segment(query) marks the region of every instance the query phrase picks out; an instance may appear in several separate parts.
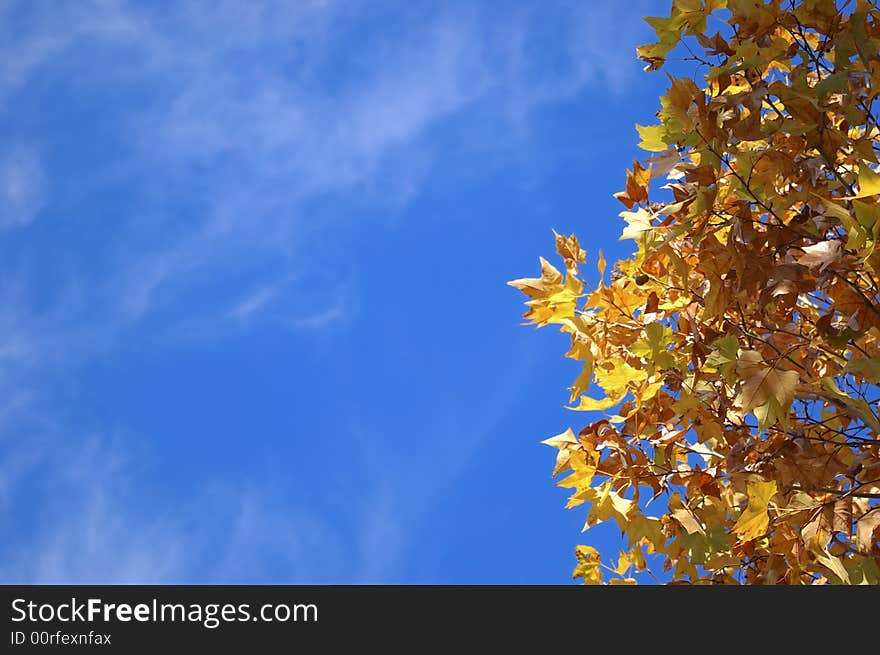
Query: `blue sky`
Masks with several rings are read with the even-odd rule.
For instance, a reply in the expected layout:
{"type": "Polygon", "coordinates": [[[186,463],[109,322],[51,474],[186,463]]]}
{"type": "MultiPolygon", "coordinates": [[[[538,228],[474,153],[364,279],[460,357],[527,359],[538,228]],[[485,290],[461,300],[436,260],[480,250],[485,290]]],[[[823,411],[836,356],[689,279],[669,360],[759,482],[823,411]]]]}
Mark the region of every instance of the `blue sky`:
{"type": "Polygon", "coordinates": [[[614,529],[600,527],[580,536],[585,512],[564,510],[565,493],[549,478],[555,454],[539,441],[590,418],[564,410],[566,387],[577,374],[563,334],[521,326],[522,298],[504,282],[537,273],[537,256],[553,253],[551,228],[579,233],[593,263],[599,247],[609,260],[629,254],[629,243],[618,241],[621,205],[613,199],[637,150],[634,123],[651,123],[666,77],[643,72],[633,50],[652,36],[641,15],[665,13],[666,2],[146,2],[99,0],[69,3],[0,0],[0,542],[0,582],[71,583],[564,583],[570,580],[574,545],[587,541],[614,551],[614,529]]]}

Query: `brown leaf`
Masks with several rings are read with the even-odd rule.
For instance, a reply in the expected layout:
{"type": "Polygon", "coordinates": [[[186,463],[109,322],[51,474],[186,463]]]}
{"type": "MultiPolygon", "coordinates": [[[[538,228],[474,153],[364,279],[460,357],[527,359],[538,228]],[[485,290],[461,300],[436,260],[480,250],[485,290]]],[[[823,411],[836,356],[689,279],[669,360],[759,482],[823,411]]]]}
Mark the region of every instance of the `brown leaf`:
{"type": "Polygon", "coordinates": [[[860,518],[857,523],[856,538],[855,542],[857,547],[860,552],[865,553],[871,552],[873,544],[876,540],[874,538],[874,533],[880,525],[880,507],[875,507],[860,518]]]}
{"type": "Polygon", "coordinates": [[[803,254],[797,259],[798,263],[821,272],[840,261],[843,254],[842,243],[838,240],[826,240],[803,248],[803,254]]]}

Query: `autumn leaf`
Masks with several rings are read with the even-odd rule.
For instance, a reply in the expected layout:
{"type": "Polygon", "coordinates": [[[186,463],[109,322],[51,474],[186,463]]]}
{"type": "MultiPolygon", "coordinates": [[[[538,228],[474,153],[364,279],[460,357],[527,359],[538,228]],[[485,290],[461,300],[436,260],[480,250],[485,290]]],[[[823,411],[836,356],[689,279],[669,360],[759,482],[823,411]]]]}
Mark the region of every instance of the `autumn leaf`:
{"type": "Polygon", "coordinates": [[[594,369],[594,374],[597,382],[605,391],[609,396],[622,394],[629,390],[634,383],[639,382],[645,379],[647,375],[645,370],[636,368],[622,361],[609,362],[606,367],[598,367],[594,369]]]}
{"type": "Polygon", "coordinates": [[[578,445],[578,441],[570,427],[564,432],[549,438],[540,443],[556,448],[561,448],[573,445],[578,445]]]}
{"type": "Polygon", "coordinates": [[[742,541],[747,541],[758,538],[766,533],[769,522],[768,508],[770,500],[777,491],[777,481],[748,482],[748,505],[742,513],[733,527],[733,531],[741,536],[742,541]]]}
{"type": "Polygon", "coordinates": [[[562,273],[541,257],[542,276],[538,278],[527,278],[511,281],[509,285],[519,289],[531,298],[526,304],[531,308],[522,317],[540,326],[552,323],[560,323],[574,315],[576,304],[582,290],[580,282],[571,274],[563,281],[562,273]]]}
{"type": "Polygon", "coordinates": [[[803,248],[803,253],[797,260],[799,264],[815,269],[821,272],[840,261],[843,254],[843,250],[841,242],[837,240],[827,240],[803,248]]]}
{"type": "Polygon", "coordinates": [[[680,508],[672,511],[673,516],[689,534],[699,533],[700,534],[705,534],[705,530],[691,511],[685,508],[680,508]]]}
{"type": "Polygon", "coordinates": [[[577,411],[601,411],[612,407],[621,402],[623,396],[609,396],[602,399],[595,399],[585,395],[581,395],[579,399],[578,404],[568,408],[577,411]]]}
{"type": "Polygon", "coordinates": [[[682,161],[681,156],[676,148],[669,148],[661,153],[649,157],[645,160],[650,164],[650,178],[653,179],[667,175],[674,167],[682,161]]]}
{"type": "Polygon", "coordinates": [[[585,584],[602,584],[601,558],[597,550],[591,546],[581,545],[577,545],[575,553],[578,563],[574,571],[572,577],[578,577],[582,578],[585,584]]]}
{"type": "Polygon", "coordinates": [[[564,258],[567,268],[576,272],[578,263],[584,263],[586,260],[586,252],[581,248],[577,238],[575,235],[564,236],[556,233],[554,229],[553,233],[555,237],[557,252],[564,258]]]}
{"type": "Polygon", "coordinates": [[[648,188],[651,178],[651,174],[650,167],[646,169],[636,160],[633,161],[633,171],[627,171],[626,187],[625,191],[614,194],[614,197],[621,201],[629,210],[636,204],[648,201],[648,188]]]}
{"type": "Polygon", "coordinates": [[[620,240],[629,239],[633,239],[638,240],[642,239],[646,232],[650,232],[653,228],[652,223],[653,217],[645,209],[640,207],[634,212],[624,212],[620,214],[628,224],[621,234],[620,240]]]}
{"type": "Polygon", "coordinates": [[[817,561],[829,569],[832,574],[843,584],[850,584],[850,579],[849,574],[839,557],[830,554],[827,550],[816,552],[817,561]]]}
{"type": "Polygon", "coordinates": [[[880,176],[864,162],[859,165],[858,181],[859,191],[853,198],[862,198],[880,195],[880,176]]]}
{"type": "Polygon", "coordinates": [[[779,421],[784,425],[788,424],[788,410],[794,398],[795,389],[800,378],[796,371],[784,371],[778,370],[767,364],[759,352],[752,350],[744,350],[738,355],[737,370],[743,381],[742,385],[734,403],[740,407],[744,413],[752,412],[758,420],[760,429],[764,429],[779,421]]]}
{"type": "Polygon", "coordinates": [[[873,536],[875,532],[880,524],[880,508],[873,508],[860,517],[857,522],[856,539],[856,546],[859,551],[865,553],[870,553],[873,546],[876,541],[873,536]]]}
{"type": "Polygon", "coordinates": [[[641,140],[639,147],[647,151],[660,152],[666,151],[668,147],[664,139],[664,132],[661,125],[645,126],[637,125],[636,127],[641,140]]]}

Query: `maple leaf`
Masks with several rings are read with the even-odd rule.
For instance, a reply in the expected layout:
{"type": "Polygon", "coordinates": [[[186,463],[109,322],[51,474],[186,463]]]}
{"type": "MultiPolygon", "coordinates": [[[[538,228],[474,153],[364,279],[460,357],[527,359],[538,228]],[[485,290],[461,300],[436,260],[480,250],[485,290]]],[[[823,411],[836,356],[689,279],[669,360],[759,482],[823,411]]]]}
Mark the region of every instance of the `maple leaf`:
{"type": "Polygon", "coordinates": [[[653,217],[645,209],[640,207],[634,212],[623,212],[620,214],[628,224],[621,234],[620,240],[629,239],[633,239],[637,240],[641,239],[646,232],[650,232],[653,228],[652,223],[653,217]]]}
{"type": "Polygon", "coordinates": [[[613,518],[624,528],[635,506],[633,502],[619,495],[612,487],[611,482],[604,482],[597,488],[593,488],[585,494],[586,499],[592,503],[584,526],[584,530],[613,518]]]}
{"type": "Polygon", "coordinates": [[[744,413],[753,413],[758,420],[760,429],[766,428],[778,421],[784,425],[788,424],[788,410],[794,399],[795,390],[800,377],[796,371],[782,371],[767,365],[759,352],[752,350],[742,350],[737,361],[737,370],[743,381],[734,403],[741,408],[744,413]]]}
{"type": "Polygon", "coordinates": [[[749,482],[747,486],[748,492],[748,504],[733,527],[733,531],[741,536],[742,541],[748,541],[760,537],[766,533],[769,523],[768,507],[770,500],[777,492],[777,481],[749,482]]]}
{"type": "Polygon", "coordinates": [[[672,515],[685,529],[690,534],[698,533],[705,534],[705,530],[693,514],[693,512],[685,508],[679,508],[681,509],[672,510],[672,515]]]}
{"type": "Polygon", "coordinates": [[[856,545],[859,551],[866,553],[871,552],[872,547],[875,542],[874,533],[880,525],[880,508],[873,508],[863,515],[857,522],[856,541],[856,545]]]}
{"type": "Polygon", "coordinates": [[[862,163],[859,167],[858,181],[859,191],[853,198],[862,198],[880,195],[880,176],[865,163],[862,163]]]}
{"type": "Polygon", "coordinates": [[[565,280],[559,271],[543,258],[541,258],[542,277],[538,278],[525,278],[508,282],[509,285],[519,289],[531,298],[526,304],[531,308],[522,317],[540,326],[550,323],[560,323],[574,316],[577,301],[581,294],[582,286],[575,276],[570,273],[565,280]]]}
{"type": "Polygon", "coordinates": [[[739,352],[739,344],[736,336],[731,334],[718,339],[712,343],[713,350],[705,360],[706,367],[715,369],[727,378],[732,374],[736,366],[739,352]]]}
{"type": "Polygon", "coordinates": [[[571,392],[569,403],[573,403],[579,396],[587,391],[590,385],[592,379],[593,365],[592,361],[588,361],[583,367],[581,372],[575,380],[570,388],[571,392]]]}
{"type": "Polygon", "coordinates": [[[645,126],[637,125],[636,128],[642,140],[639,144],[639,147],[647,151],[660,152],[666,151],[668,147],[664,137],[664,130],[662,125],[645,126]]]}
{"type": "Polygon", "coordinates": [[[600,399],[596,399],[583,395],[579,399],[578,404],[568,408],[577,411],[598,411],[607,409],[616,405],[621,402],[623,396],[610,396],[600,399]]]}
{"type": "Polygon", "coordinates": [[[564,432],[549,438],[540,443],[556,448],[564,448],[573,445],[578,445],[578,441],[570,427],[564,432]]]}
{"type": "Polygon", "coordinates": [[[622,361],[613,361],[606,367],[598,367],[593,371],[597,382],[605,391],[609,396],[614,395],[620,395],[626,392],[630,388],[633,383],[643,381],[646,377],[646,371],[634,367],[622,361]]]}
{"type": "Polygon", "coordinates": [[[621,201],[630,210],[634,205],[648,200],[648,188],[651,177],[650,167],[646,170],[638,161],[634,159],[632,171],[627,170],[626,185],[626,191],[614,194],[614,197],[621,201]]]}
{"type": "Polygon", "coordinates": [[[576,235],[563,236],[553,231],[554,237],[555,235],[557,252],[564,258],[567,268],[576,271],[578,263],[584,263],[586,260],[586,252],[581,248],[576,235]]]}
{"type": "Polygon", "coordinates": [[[843,254],[843,250],[841,242],[837,240],[827,240],[802,248],[804,254],[797,259],[799,264],[816,269],[820,272],[840,261],[843,254]]]}
{"type": "Polygon", "coordinates": [[[572,577],[578,577],[582,578],[585,584],[590,584],[597,585],[602,583],[601,559],[597,550],[591,546],[583,545],[577,545],[575,553],[578,564],[574,570],[572,577]]]}
{"type": "Polygon", "coordinates": [[[508,284],[520,290],[531,298],[541,297],[549,291],[560,287],[563,281],[563,276],[555,267],[542,257],[540,258],[541,274],[541,278],[524,278],[508,282],[508,284]]]}
{"type": "Polygon", "coordinates": [[[650,164],[650,178],[652,179],[666,175],[678,164],[682,161],[681,156],[676,148],[670,148],[658,154],[649,157],[645,160],[650,164]]]}
{"type": "Polygon", "coordinates": [[[634,565],[634,562],[630,554],[622,550],[620,552],[617,566],[613,570],[613,572],[620,576],[624,576],[634,565]]]}

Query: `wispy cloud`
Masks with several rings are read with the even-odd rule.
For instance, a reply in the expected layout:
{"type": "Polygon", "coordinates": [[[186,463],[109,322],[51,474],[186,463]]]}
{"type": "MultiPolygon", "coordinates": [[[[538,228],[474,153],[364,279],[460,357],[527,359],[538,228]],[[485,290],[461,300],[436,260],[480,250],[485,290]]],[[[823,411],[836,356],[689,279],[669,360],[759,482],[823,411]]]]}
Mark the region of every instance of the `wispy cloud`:
{"type": "Polygon", "coordinates": [[[276,294],[276,288],[273,286],[265,285],[254,289],[232,307],[229,314],[233,319],[244,322],[248,321],[257,313],[269,303],[276,294]]]}
{"type": "Polygon", "coordinates": [[[334,324],[344,323],[355,315],[358,309],[357,301],[350,284],[337,284],[332,291],[313,301],[316,305],[312,307],[299,308],[286,318],[285,322],[292,327],[299,330],[320,330],[334,324]]]}
{"type": "Polygon", "coordinates": [[[47,186],[41,160],[35,148],[27,146],[15,146],[0,152],[0,228],[22,226],[31,222],[46,202],[47,186]]]}
{"type": "Polygon", "coordinates": [[[327,308],[315,313],[292,317],[289,322],[294,328],[314,330],[324,328],[331,324],[338,322],[346,316],[346,305],[340,301],[327,308]]]}

